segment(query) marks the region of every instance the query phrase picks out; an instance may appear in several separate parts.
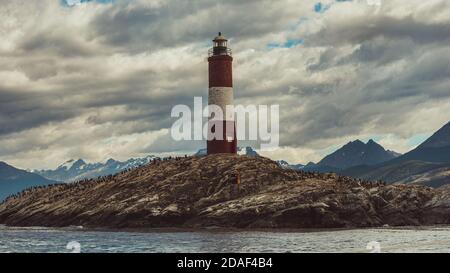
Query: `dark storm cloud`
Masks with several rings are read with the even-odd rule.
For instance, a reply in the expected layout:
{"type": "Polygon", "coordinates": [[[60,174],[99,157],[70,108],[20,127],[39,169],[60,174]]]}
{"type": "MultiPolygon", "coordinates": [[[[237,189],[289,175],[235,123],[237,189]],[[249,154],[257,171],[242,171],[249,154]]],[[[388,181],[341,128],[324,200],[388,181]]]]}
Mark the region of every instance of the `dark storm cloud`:
{"type": "Polygon", "coordinates": [[[52,122],[59,122],[74,116],[76,112],[63,106],[56,106],[49,103],[55,98],[50,95],[44,95],[28,91],[9,89],[5,89],[0,86],[0,135],[17,132],[52,122]]]}
{"type": "MultiPolygon", "coordinates": [[[[100,78],[81,75],[70,79],[66,78],[53,80],[51,85],[44,89],[29,87],[31,89],[0,87],[1,96],[0,103],[1,125],[0,134],[7,134],[36,127],[53,122],[57,122],[76,117],[93,110],[116,106],[124,106],[130,109],[120,116],[106,116],[101,119],[97,119],[97,122],[124,122],[132,120],[147,120],[143,123],[142,130],[157,129],[168,126],[169,122],[167,117],[170,113],[171,104],[191,101],[193,90],[174,89],[174,87],[167,88],[158,95],[153,92],[151,82],[158,76],[152,75],[151,71],[141,71],[117,78],[100,78]]],[[[181,78],[181,74],[173,73],[181,78]]]]}
{"type": "Polygon", "coordinates": [[[164,47],[170,47],[184,45],[191,43],[204,43],[211,40],[218,30],[226,34],[232,34],[234,39],[239,40],[253,38],[257,38],[272,32],[281,30],[286,27],[289,21],[293,16],[293,12],[272,1],[212,1],[208,0],[196,1],[164,1],[161,6],[147,6],[137,5],[133,2],[121,2],[96,17],[92,24],[92,38],[100,39],[106,44],[116,46],[128,51],[152,51],[164,47]],[[272,21],[271,18],[278,18],[272,21]]]}
{"type": "MultiPolygon", "coordinates": [[[[172,88],[163,90],[161,95],[156,95],[150,89],[151,85],[143,80],[146,76],[138,73],[125,80],[121,79],[100,81],[93,79],[90,83],[84,78],[82,83],[76,82],[70,85],[67,81],[63,85],[53,91],[41,90],[32,90],[4,89],[0,87],[1,96],[0,103],[0,134],[7,134],[41,126],[53,122],[59,122],[69,119],[78,117],[87,112],[110,107],[122,106],[126,109],[121,115],[107,114],[102,116],[94,114],[90,116],[88,122],[92,124],[100,124],[110,122],[126,122],[131,121],[140,122],[139,131],[154,130],[170,126],[170,110],[173,105],[182,103],[186,104],[192,102],[192,94],[201,93],[201,88],[197,90],[188,89],[176,90],[172,88]]],[[[116,127],[119,132],[120,127],[116,127]]]]}
{"type": "Polygon", "coordinates": [[[20,43],[18,48],[22,53],[31,54],[35,53],[42,54],[52,54],[57,56],[66,57],[85,57],[95,55],[99,53],[88,46],[85,40],[77,39],[73,36],[61,33],[58,33],[53,30],[46,29],[40,33],[36,33],[30,36],[26,36],[20,43]]]}
{"type": "Polygon", "coordinates": [[[409,39],[418,44],[423,44],[448,42],[450,38],[450,20],[443,22],[420,21],[410,16],[398,18],[382,15],[370,17],[365,16],[353,17],[349,20],[344,20],[337,22],[331,21],[327,27],[322,29],[317,33],[309,38],[307,45],[328,45],[359,44],[381,37],[397,40],[402,39],[409,39]]]}
{"type": "MultiPolygon", "coordinates": [[[[376,39],[372,41],[366,41],[361,44],[360,48],[353,53],[347,61],[354,62],[371,62],[375,63],[379,65],[385,65],[399,60],[408,56],[410,57],[414,55],[415,46],[414,42],[408,39],[401,39],[397,40],[389,39],[381,38],[383,39],[376,39]]],[[[338,61],[338,64],[345,64],[346,59],[338,61]]]]}
{"type": "MultiPolygon", "coordinates": [[[[389,133],[397,130],[398,124],[405,124],[405,113],[410,113],[416,109],[422,109],[431,104],[450,99],[450,90],[448,57],[447,50],[439,51],[423,55],[420,59],[410,59],[400,74],[383,72],[386,67],[377,62],[366,66],[359,74],[364,80],[353,86],[338,86],[334,92],[319,96],[306,98],[302,96],[295,97],[299,100],[307,98],[306,110],[300,115],[287,114],[282,124],[291,124],[292,132],[284,132],[282,140],[285,145],[308,145],[316,139],[337,138],[349,135],[357,135],[367,127],[376,127],[378,134],[389,133]],[[375,74],[382,79],[370,79],[371,74],[375,74]]],[[[406,133],[400,131],[396,132],[401,135],[406,133]]]]}

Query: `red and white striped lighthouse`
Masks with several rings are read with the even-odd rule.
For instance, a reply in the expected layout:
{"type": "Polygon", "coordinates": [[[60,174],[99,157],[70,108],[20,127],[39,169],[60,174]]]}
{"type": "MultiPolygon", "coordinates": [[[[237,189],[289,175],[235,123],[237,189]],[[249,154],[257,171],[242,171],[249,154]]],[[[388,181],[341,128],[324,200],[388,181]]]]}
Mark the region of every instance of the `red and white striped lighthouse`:
{"type": "Polygon", "coordinates": [[[216,138],[210,139],[207,140],[207,154],[228,153],[237,153],[236,125],[235,124],[234,113],[225,110],[227,105],[233,105],[233,92],[232,69],[232,62],[233,60],[231,50],[227,47],[228,40],[219,32],[218,36],[213,39],[213,48],[208,52],[209,74],[209,84],[208,105],[216,105],[222,110],[223,114],[222,120],[209,120],[209,127],[211,132],[215,132],[217,126],[222,126],[223,130],[223,135],[220,139],[216,138]]]}

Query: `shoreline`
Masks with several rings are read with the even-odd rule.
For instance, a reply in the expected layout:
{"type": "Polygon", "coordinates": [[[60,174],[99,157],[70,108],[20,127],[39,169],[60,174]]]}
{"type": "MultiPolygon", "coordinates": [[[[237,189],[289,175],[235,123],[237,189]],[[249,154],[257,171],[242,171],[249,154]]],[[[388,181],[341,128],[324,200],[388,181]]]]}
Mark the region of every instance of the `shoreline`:
{"type": "Polygon", "coordinates": [[[89,227],[56,227],[34,226],[21,227],[17,226],[7,226],[0,223],[0,229],[4,228],[18,230],[51,230],[73,232],[88,232],[133,233],[138,233],[142,234],[149,233],[243,233],[250,232],[273,233],[305,233],[330,232],[334,232],[356,230],[421,230],[445,228],[450,228],[450,225],[436,225],[414,226],[390,226],[350,228],[270,228],[259,228],[251,229],[229,228],[223,228],[219,227],[215,228],[180,228],[176,227],[154,228],[111,228],[89,227]]]}

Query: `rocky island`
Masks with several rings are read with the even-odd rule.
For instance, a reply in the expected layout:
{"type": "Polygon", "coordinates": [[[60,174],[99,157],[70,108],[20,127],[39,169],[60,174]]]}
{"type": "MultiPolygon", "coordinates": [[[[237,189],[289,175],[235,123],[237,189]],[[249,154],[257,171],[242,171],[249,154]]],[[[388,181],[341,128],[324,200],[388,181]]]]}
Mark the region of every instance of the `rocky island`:
{"type": "Polygon", "coordinates": [[[105,177],[77,182],[32,188],[10,197],[0,204],[0,224],[15,226],[46,226],[53,227],[76,226],[119,229],[132,228],[205,228],[212,227],[235,228],[350,228],[363,227],[450,224],[450,186],[436,189],[415,185],[386,185],[381,182],[369,182],[334,174],[323,174],[284,169],[268,158],[225,154],[196,157],[175,158],[168,160],[156,160],[144,166],[105,177]]]}

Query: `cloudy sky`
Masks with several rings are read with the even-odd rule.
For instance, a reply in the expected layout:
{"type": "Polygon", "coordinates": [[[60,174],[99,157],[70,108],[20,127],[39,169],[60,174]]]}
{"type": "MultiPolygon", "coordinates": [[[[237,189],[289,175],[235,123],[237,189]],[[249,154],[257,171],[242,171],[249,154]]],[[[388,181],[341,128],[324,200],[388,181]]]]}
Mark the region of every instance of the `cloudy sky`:
{"type": "Polygon", "coordinates": [[[207,51],[215,34],[220,30],[229,38],[234,54],[234,82],[236,103],[280,104],[280,148],[264,154],[276,159],[285,159],[293,163],[305,163],[318,160],[341,145],[358,138],[364,140],[373,138],[387,148],[400,152],[408,151],[450,120],[450,2],[446,0],[381,0],[378,6],[375,0],[334,1],[284,0],[273,1],[239,0],[220,1],[216,0],[179,1],[161,0],[94,1],[61,0],[0,0],[0,160],[22,168],[52,168],[71,158],[83,158],[89,161],[103,161],[111,157],[118,159],[164,152],[184,153],[198,149],[199,143],[174,143],[169,137],[169,129],[174,121],[170,116],[171,108],[178,103],[193,105],[193,96],[207,96],[207,51]]]}

